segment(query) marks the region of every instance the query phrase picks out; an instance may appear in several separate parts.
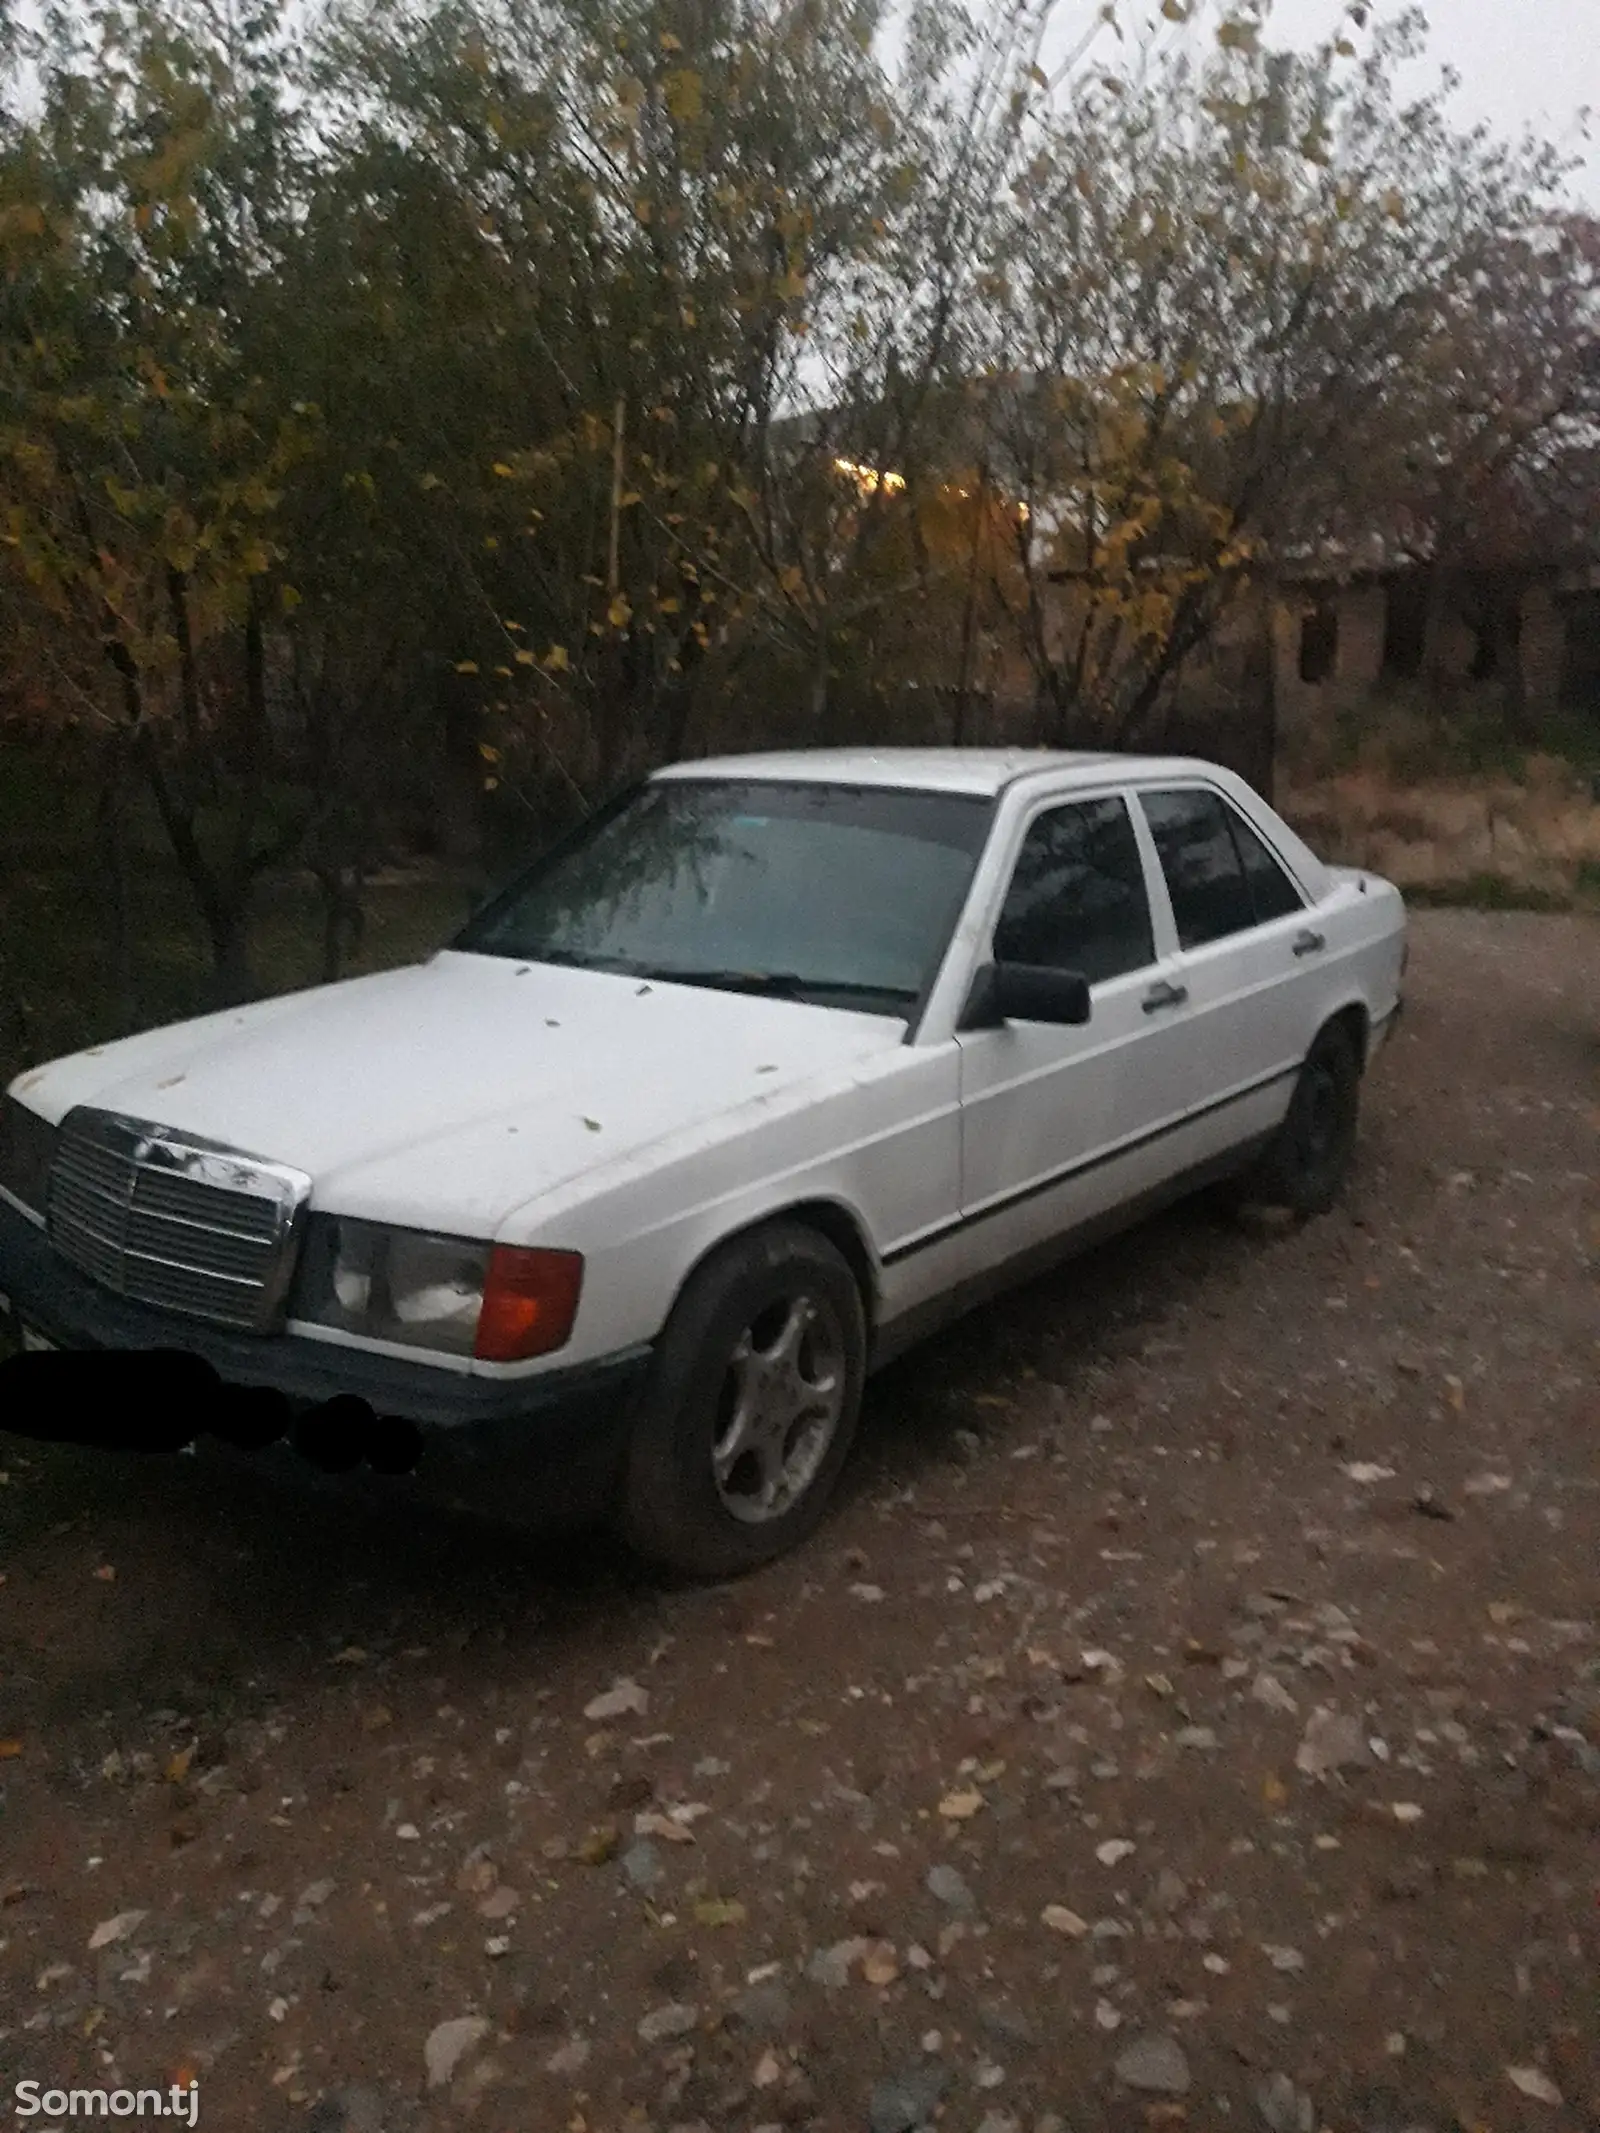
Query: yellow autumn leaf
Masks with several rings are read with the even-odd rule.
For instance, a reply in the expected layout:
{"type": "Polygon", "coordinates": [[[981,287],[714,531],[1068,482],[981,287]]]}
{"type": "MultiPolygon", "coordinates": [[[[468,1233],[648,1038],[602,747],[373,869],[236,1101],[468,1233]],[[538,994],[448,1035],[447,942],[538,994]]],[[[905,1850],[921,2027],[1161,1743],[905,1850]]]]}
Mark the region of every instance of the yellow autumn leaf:
{"type": "Polygon", "coordinates": [[[496,764],[501,760],[500,751],[487,742],[479,742],[479,754],[487,763],[496,764]]]}
{"type": "Polygon", "coordinates": [[[530,667],[537,664],[536,654],[531,650],[526,648],[518,648],[514,655],[516,665],[530,667]]]}
{"type": "Polygon", "coordinates": [[[478,662],[471,660],[456,662],[454,672],[463,675],[476,675],[479,671],[478,662]]]}
{"type": "Polygon", "coordinates": [[[631,604],[625,594],[618,593],[611,601],[607,611],[607,619],[613,628],[620,629],[625,628],[632,615],[631,604]]]}
{"type": "Polygon", "coordinates": [[[547,670],[554,672],[568,671],[569,666],[569,655],[564,645],[552,644],[545,656],[543,664],[547,670]]]}
{"type": "Polygon", "coordinates": [[[492,471],[496,476],[510,479],[513,475],[513,470],[509,464],[502,462],[495,462],[492,471]]]}
{"type": "Polygon", "coordinates": [[[708,1927],[734,1927],[744,1923],[747,1915],[745,1904],[737,1900],[707,1899],[696,1903],[695,1916],[698,1923],[708,1927]]]}

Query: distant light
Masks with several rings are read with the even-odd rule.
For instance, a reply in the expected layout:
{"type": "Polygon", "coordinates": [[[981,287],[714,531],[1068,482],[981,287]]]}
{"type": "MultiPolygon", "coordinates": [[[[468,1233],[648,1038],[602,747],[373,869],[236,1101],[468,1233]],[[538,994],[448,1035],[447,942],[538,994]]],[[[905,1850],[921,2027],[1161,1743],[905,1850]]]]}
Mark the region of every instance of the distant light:
{"type": "Polygon", "coordinates": [[[899,493],[906,488],[905,476],[895,471],[882,471],[844,457],[836,457],[833,462],[835,469],[850,478],[863,496],[871,495],[881,487],[888,493],[899,493]]]}

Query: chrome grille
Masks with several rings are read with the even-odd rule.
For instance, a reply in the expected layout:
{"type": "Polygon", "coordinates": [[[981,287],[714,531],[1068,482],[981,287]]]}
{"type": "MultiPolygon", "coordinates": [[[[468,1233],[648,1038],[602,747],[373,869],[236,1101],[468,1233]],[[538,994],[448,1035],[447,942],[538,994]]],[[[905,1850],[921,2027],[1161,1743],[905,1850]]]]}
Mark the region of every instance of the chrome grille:
{"type": "Polygon", "coordinates": [[[55,1249],[84,1272],[120,1294],[167,1309],[247,1331],[268,1331],[280,1321],[311,1183],[304,1173],[157,1125],[94,1109],[78,1108],[63,1120],[49,1184],[46,1228],[55,1249]]]}

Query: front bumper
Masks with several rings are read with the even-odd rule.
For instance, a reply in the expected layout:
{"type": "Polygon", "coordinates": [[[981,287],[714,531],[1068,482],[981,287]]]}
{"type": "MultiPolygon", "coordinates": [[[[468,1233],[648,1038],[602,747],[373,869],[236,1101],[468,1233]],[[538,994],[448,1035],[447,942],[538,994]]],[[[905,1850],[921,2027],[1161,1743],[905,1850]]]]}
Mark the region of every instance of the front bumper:
{"type": "Polygon", "coordinates": [[[184,1319],[108,1291],[54,1252],[40,1228],[0,1200],[0,1292],[15,1319],[65,1353],[53,1356],[19,1356],[0,1366],[0,1427],[33,1437],[136,1449],[170,1449],[203,1435],[288,1469],[290,1451],[323,1471],[375,1467],[393,1486],[520,1520],[584,1518],[605,1507],[619,1471],[632,1402],[651,1357],[648,1346],[518,1380],[493,1380],[293,1334],[251,1335],[184,1319]]]}

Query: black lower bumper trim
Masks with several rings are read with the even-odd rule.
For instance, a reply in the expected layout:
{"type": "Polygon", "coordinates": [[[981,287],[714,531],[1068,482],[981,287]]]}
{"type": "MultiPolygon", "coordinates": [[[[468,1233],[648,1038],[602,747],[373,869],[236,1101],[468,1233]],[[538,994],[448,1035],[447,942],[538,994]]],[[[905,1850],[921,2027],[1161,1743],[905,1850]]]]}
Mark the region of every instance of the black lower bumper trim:
{"type": "Polygon", "coordinates": [[[632,1397],[650,1360],[648,1346],[517,1380],[493,1380],[296,1335],[252,1336],[185,1321],[101,1288],[55,1253],[38,1227],[0,1201],[0,1290],[16,1320],[60,1352],[18,1354],[0,1365],[0,1428],[36,1438],[151,1451],[174,1450],[205,1434],[246,1453],[280,1452],[284,1442],[328,1474],[363,1466],[481,1508],[523,1517],[548,1506],[565,1514],[605,1500],[620,1462],[632,1397]]]}

